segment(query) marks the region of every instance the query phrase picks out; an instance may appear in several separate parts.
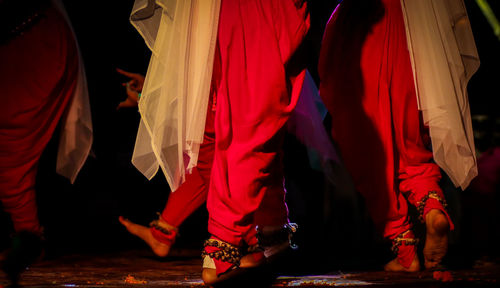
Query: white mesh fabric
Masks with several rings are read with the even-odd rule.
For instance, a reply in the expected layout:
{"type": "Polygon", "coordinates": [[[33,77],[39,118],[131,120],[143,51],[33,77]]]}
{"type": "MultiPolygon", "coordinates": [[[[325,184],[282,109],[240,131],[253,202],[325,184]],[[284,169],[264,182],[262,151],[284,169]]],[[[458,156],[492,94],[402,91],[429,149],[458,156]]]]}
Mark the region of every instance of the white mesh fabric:
{"type": "MultiPolygon", "coordinates": [[[[80,52],[78,49],[79,63],[79,70],[77,82],[74,94],[61,120],[63,124],[62,126],[58,149],[56,168],[57,173],[67,178],[73,183],[89,155],[93,139],[93,131],[88,91],[84,65],[80,52]]],[[[53,3],[64,16],[73,33],[76,42],[76,38],[68,16],[60,0],[52,0],[53,3]]]]}
{"type": "Polygon", "coordinates": [[[198,157],[199,147],[202,142],[211,81],[220,7],[220,0],[211,1],[201,0],[156,0],[136,0],[130,19],[132,23],[142,36],[152,53],[139,105],[139,111],[142,117],[136,140],[132,162],[149,180],[156,174],[160,166],[173,192],[185,180],[185,173],[196,165],[198,157]]]}
{"type": "Polygon", "coordinates": [[[463,0],[401,0],[406,27],[408,47],[412,64],[419,107],[423,114],[424,125],[429,126],[432,144],[434,160],[448,175],[456,186],[465,189],[477,174],[477,167],[469,105],[466,88],[469,80],[479,67],[479,59],[467,14],[463,0]]]}

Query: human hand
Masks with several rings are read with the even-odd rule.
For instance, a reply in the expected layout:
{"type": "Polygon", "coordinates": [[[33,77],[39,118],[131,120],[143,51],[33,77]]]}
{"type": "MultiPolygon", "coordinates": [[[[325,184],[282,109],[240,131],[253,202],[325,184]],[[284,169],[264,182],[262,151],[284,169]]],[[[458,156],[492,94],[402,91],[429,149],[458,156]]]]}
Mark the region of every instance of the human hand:
{"type": "Polygon", "coordinates": [[[127,82],[121,84],[126,87],[127,99],[126,99],[118,104],[117,109],[128,107],[137,107],[139,98],[139,94],[142,90],[144,82],[144,76],[140,74],[128,72],[121,69],[117,68],[117,72],[121,74],[130,78],[131,79],[127,82]]]}
{"type": "Polygon", "coordinates": [[[141,92],[142,91],[145,77],[142,75],[138,73],[134,73],[125,71],[121,69],[117,68],[117,72],[131,79],[127,82],[121,85],[126,86],[128,82],[128,84],[130,89],[137,92],[141,92]]]}

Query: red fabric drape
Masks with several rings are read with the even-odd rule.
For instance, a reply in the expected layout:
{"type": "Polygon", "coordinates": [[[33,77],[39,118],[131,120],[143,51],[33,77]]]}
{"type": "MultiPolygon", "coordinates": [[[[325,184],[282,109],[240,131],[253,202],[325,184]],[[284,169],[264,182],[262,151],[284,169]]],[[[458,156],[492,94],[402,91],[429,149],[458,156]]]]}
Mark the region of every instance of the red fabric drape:
{"type": "Polygon", "coordinates": [[[74,91],[78,74],[78,59],[77,48],[71,32],[62,15],[53,8],[47,8],[36,24],[21,35],[0,46],[0,85],[2,92],[0,110],[0,198],[4,209],[11,217],[16,231],[25,230],[36,233],[41,232],[37,214],[35,191],[35,181],[38,161],[50,138],[74,91]]]}
{"type": "MultiPolygon", "coordinates": [[[[327,26],[324,37],[319,64],[321,97],[332,116],[332,136],[337,143],[343,160],[357,188],[364,197],[370,213],[378,229],[385,237],[392,239],[411,228],[408,219],[408,205],[404,195],[414,205],[430,191],[435,191],[444,196],[438,183],[441,177],[439,168],[432,160],[432,152],[427,148],[429,136],[422,124],[417,106],[412,69],[407,48],[405,27],[399,0],[369,0],[362,6],[356,5],[355,1],[345,0],[335,11],[327,26]]],[[[413,247],[413,252],[401,251],[399,256],[400,263],[407,268],[415,256],[413,247]]],[[[446,213],[441,205],[435,207],[446,213]]],[[[433,205],[438,201],[431,200],[428,204],[433,205]]]]}
{"type": "Polygon", "coordinates": [[[213,108],[213,95],[209,102],[203,142],[200,147],[199,156],[197,166],[193,168],[191,174],[186,174],[186,180],[178,189],[169,195],[167,203],[161,215],[162,219],[172,226],[178,227],[182,224],[184,220],[203,204],[206,202],[210,181],[210,177],[215,147],[215,139],[214,122],[215,112],[213,108]]]}
{"type": "Polygon", "coordinates": [[[282,156],[283,127],[298,96],[302,83],[304,72],[289,74],[289,60],[303,40],[309,28],[309,21],[305,5],[297,4],[304,1],[245,1],[223,0],[220,15],[218,37],[220,63],[221,67],[220,84],[217,91],[217,108],[215,121],[216,143],[210,188],[207,203],[209,214],[208,230],[213,236],[234,245],[255,244],[255,225],[281,225],[287,222],[287,210],[284,200],[283,173],[281,160],[282,156]]]}

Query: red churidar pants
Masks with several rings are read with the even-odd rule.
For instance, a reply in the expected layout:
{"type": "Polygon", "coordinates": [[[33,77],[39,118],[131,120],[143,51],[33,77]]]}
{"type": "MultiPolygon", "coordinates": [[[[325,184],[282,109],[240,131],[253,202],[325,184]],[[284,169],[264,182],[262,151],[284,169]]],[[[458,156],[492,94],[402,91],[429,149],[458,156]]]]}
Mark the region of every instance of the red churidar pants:
{"type": "MultiPolygon", "coordinates": [[[[175,191],[171,193],[168,198],[167,203],[160,217],[169,224],[175,227],[179,227],[188,216],[189,216],[207,200],[208,191],[210,183],[210,178],[215,148],[215,132],[214,127],[215,109],[214,96],[215,90],[211,89],[211,95],[208,107],[203,141],[200,147],[197,166],[193,168],[190,174],[186,174],[185,182],[175,191]]],[[[169,235],[165,235],[161,232],[154,228],[150,228],[153,236],[159,241],[168,245],[172,245],[175,239],[169,235]]],[[[219,73],[218,69],[214,68],[214,73],[219,73]]]]}
{"type": "MultiPolygon", "coordinates": [[[[345,0],[335,11],[326,28],[321,51],[319,65],[321,97],[332,116],[332,136],[338,145],[341,156],[357,188],[364,197],[369,211],[375,224],[384,237],[392,239],[411,228],[408,219],[408,209],[407,200],[414,205],[430,191],[436,191],[444,199],[442,191],[438,184],[441,176],[439,167],[432,161],[432,153],[427,147],[429,136],[422,124],[417,106],[412,69],[407,48],[405,25],[399,0],[366,1],[361,8],[356,1],[345,0]]],[[[403,266],[409,267],[415,255],[414,247],[399,250],[398,259],[403,266]]],[[[428,199],[425,213],[432,208],[440,209],[447,215],[442,205],[434,199],[428,199]]]]}
{"type": "Polygon", "coordinates": [[[304,74],[303,70],[298,69],[299,73],[291,73],[291,57],[301,43],[309,28],[309,22],[306,5],[293,0],[275,1],[222,0],[219,24],[218,39],[219,50],[215,60],[220,62],[221,71],[217,93],[217,107],[215,119],[216,140],[210,187],[207,202],[209,214],[208,230],[213,236],[236,246],[256,244],[255,225],[272,226],[282,225],[288,222],[287,208],[284,199],[285,193],[283,185],[282,154],[283,128],[299,94],[304,74]]]}
{"type": "Polygon", "coordinates": [[[63,17],[52,7],[43,12],[39,22],[19,36],[0,46],[0,87],[2,87],[2,102],[0,106],[0,198],[3,208],[11,217],[15,231],[26,230],[41,235],[41,229],[37,214],[35,183],[38,161],[53,133],[72,95],[76,84],[78,68],[78,56],[74,38],[63,17]]]}

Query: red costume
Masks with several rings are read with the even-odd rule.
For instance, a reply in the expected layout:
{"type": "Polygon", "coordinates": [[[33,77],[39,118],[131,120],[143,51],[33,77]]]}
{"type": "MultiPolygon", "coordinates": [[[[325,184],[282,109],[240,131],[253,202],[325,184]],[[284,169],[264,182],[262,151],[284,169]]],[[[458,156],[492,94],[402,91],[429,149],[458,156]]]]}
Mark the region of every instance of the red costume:
{"type": "MultiPolygon", "coordinates": [[[[207,113],[207,118],[205,124],[204,139],[200,147],[197,166],[193,168],[191,173],[186,175],[185,182],[174,192],[169,195],[166,205],[160,217],[170,225],[178,228],[188,216],[189,216],[207,200],[207,196],[210,183],[210,178],[214,152],[215,148],[215,134],[214,127],[215,107],[213,94],[215,90],[211,89],[211,95],[207,113]]],[[[168,235],[160,231],[154,227],[150,227],[152,234],[158,241],[171,246],[174,243],[176,235],[176,231],[170,231],[168,235]]]]}
{"type": "MultiPolygon", "coordinates": [[[[424,218],[429,209],[437,208],[447,215],[442,203],[436,199],[444,196],[438,184],[441,176],[439,167],[432,161],[433,155],[427,148],[429,136],[422,124],[417,106],[412,69],[407,48],[405,25],[399,0],[366,1],[362,7],[356,6],[356,1],[345,0],[337,7],[326,28],[319,63],[321,97],[332,116],[332,136],[338,145],[340,154],[357,188],[364,197],[371,216],[379,231],[387,238],[412,238],[412,231],[403,234],[411,228],[408,218],[408,208],[407,201],[418,207],[421,201],[425,202],[424,218]]],[[[415,248],[403,244],[399,247],[398,260],[405,267],[409,267],[415,256],[415,248]]]]}
{"type": "Polygon", "coordinates": [[[0,46],[0,87],[2,87],[2,103],[0,107],[0,199],[4,209],[11,217],[16,231],[26,230],[41,235],[41,229],[37,214],[35,194],[35,182],[39,159],[51,137],[74,91],[78,76],[78,50],[71,31],[62,15],[54,8],[47,8],[39,13],[43,16],[32,20],[37,23],[26,29],[23,34],[12,38],[0,46]]]}
{"type": "MultiPolygon", "coordinates": [[[[288,223],[287,208],[284,200],[283,173],[281,160],[284,125],[296,103],[305,74],[305,70],[293,66],[291,58],[307,33],[309,26],[309,19],[304,1],[244,1],[222,0],[219,22],[218,43],[219,50],[216,51],[215,62],[220,61],[220,75],[214,70],[213,78],[217,79],[217,108],[215,120],[216,143],[210,188],[207,201],[209,216],[208,230],[214,237],[238,247],[257,244],[255,225],[278,226],[288,223]]],[[[231,267],[215,260],[218,275],[231,267]]]]}

